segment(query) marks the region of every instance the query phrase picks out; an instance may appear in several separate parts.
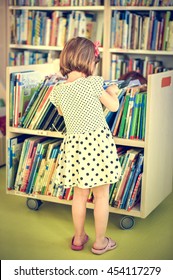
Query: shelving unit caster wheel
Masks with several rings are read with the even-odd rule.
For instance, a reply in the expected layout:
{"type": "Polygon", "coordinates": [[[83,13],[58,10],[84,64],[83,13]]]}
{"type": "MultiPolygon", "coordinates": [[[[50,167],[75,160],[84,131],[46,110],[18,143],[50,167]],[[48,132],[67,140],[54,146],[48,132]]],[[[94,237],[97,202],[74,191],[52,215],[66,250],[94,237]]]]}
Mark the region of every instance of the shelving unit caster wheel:
{"type": "Polygon", "coordinates": [[[26,202],[27,207],[31,210],[35,210],[35,211],[39,209],[39,208],[43,202],[40,200],[35,199],[31,198],[28,198],[26,202]]]}
{"type": "Polygon", "coordinates": [[[135,221],[133,217],[131,216],[124,216],[120,221],[120,227],[125,230],[131,229],[135,224],[135,221]]]}

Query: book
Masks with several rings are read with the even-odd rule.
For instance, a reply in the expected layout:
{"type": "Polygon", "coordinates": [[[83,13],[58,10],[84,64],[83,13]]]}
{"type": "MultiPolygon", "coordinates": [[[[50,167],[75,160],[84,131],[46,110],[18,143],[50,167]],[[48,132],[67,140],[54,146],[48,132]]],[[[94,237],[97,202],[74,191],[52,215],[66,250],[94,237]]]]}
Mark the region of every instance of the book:
{"type": "Polygon", "coordinates": [[[146,115],[147,101],[147,95],[145,92],[143,95],[143,104],[142,111],[143,109],[142,116],[143,116],[142,119],[143,117],[141,128],[141,139],[144,140],[145,140],[145,135],[146,121],[146,115]]]}
{"type": "Polygon", "coordinates": [[[129,203],[127,210],[128,211],[130,211],[140,200],[141,182],[142,184],[142,174],[141,172],[138,176],[133,192],[131,197],[129,203]]]}
{"type": "Polygon", "coordinates": [[[168,41],[169,27],[169,23],[171,15],[171,11],[167,11],[165,15],[164,22],[164,26],[163,37],[162,50],[166,50],[167,48],[168,41]]]}
{"type": "Polygon", "coordinates": [[[51,85],[47,90],[42,100],[41,101],[40,103],[39,101],[39,106],[37,106],[37,110],[35,112],[34,117],[33,117],[31,122],[29,126],[30,129],[34,129],[36,126],[38,122],[42,116],[45,112],[48,105],[49,102],[50,104],[49,97],[53,88],[53,85],[51,85]]]}
{"type": "Polygon", "coordinates": [[[114,124],[113,122],[112,128],[112,132],[113,136],[116,136],[118,131],[121,118],[123,113],[124,105],[125,96],[123,96],[120,102],[119,108],[115,117],[114,124]]]}
{"type": "Polygon", "coordinates": [[[20,191],[20,188],[22,184],[23,178],[23,174],[26,163],[28,151],[29,149],[29,138],[25,139],[25,140],[23,144],[22,150],[19,163],[16,177],[14,187],[16,191],[20,191]]]}
{"type": "Polygon", "coordinates": [[[52,153],[47,165],[46,166],[46,180],[43,181],[42,190],[41,192],[45,194],[49,193],[48,192],[49,186],[51,182],[51,179],[55,170],[56,162],[58,156],[59,150],[59,146],[53,149],[52,153]]]}
{"type": "Polygon", "coordinates": [[[36,136],[34,136],[28,139],[28,146],[26,155],[25,160],[25,162],[22,167],[22,173],[20,183],[20,190],[21,192],[25,192],[26,191],[29,179],[33,165],[34,160],[37,148],[38,143],[45,140],[44,136],[43,138],[36,136]]]}
{"type": "Polygon", "coordinates": [[[139,111],[139,106],[141,99],[142,93],[139,93],[139,92],[135,94],[134,100],[134,104],[132,112],[132,117],[130,131],[129,133],[130,139],[134,139],[136,138],[137,124],[138,117],[139,111]]]}
{"type": "Polygon", "coordinates": [[[17,80],[17,84],[18,94],[17,94],[19,98],[17,104],[17,99],[16,102],[16,107],[18,107],[18,111],[14,114],[17,118],[15,125],[18,126],[20,122],[20,120],[23,115],[32,96],[37,89],[40,84],[44,81],[45,77],[46,76],[42,73],[37,71],[33,71],[35,72],[21,73],[17,74],[18,78],[17,80]]]}
{"type": "Polygon", "coordinates": [[[114,201],[114,207],[120,208],[121,200],[123,196],[126,186],[126,184],[128,180],[132,167],[132,166],[134,163],[134,162],[141,151],[140,147],[135,149],[131,149],[126,152],[126,159],[123,163],[123,167],[121,179],[117,188],[117,192],[114,201]]]}
{"type": "Polygon", "coordinates": [[[38,140],[36,147],[36,149],[33,160],[32,165],[31,171],[30,172],[27,186],[25,191],[27,192],[25,193],[30,193],[30,195],[33,191],[37,177],[39,170],[42,158],[43,158],[45,154],[48,147],[48,144],[53,140],[49,139],[46,139],[46,137],[39,137],[38,140]]]}
{"type": "Polygon", "coordinates": [[[8,142],[8,163],[7,161],[8,167],[8,171],[7,184],[7,188],[10,189],[14,189],[15,181],[19,164],[21,153],[24,141],[28,136],[24,135],[19,135],[21,136],[14,137],[9,139],[8,142]]]}
{"type": "Polygon", "coordinates": [[[137,156],[131,163],[130,167],[129,174],[126,184],[124,191],[124,192],[121,199],[119,208],[124,209],[125,209],[126,204],[128,196],[130,190],[134,175],[136,166],[137,156]]]}
{"type": "Polygon", "coordinates": [[[128,195],[125,208],[127,210],[129,206],[129,204],[133,191],[134,190],[137,179],[140,173],[142,173],[143,169],[143,163],[144,157],[143,153],[140,153],[136,164],[135,172],[133,178],[133,179],[128,195]]]}
{"type": "Polygon", "coordinates": [[[122,138],[124,133],[125,125],[127,114],[129,104],[130,96],[128,92],[125,97],[124,106],[124,107],[121,120],[120,125],[119,131],[118,133],[118,137],[122,138]]]}

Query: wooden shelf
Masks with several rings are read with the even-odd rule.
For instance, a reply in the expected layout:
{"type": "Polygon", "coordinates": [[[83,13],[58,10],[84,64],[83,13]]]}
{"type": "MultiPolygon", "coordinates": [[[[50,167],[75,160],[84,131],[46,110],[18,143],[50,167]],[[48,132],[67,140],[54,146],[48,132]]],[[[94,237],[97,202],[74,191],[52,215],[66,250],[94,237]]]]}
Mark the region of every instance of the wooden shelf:
{"type": "Polygon", "coordinates": [[[22,49],[33,50],[52,51],[61,51],[63,47],[54,46],[50,46],[34,45],[18,44],[11,44],[8,46],[12,49],[22,49]]]}
{"type": "Polygon", "coordinates": [[[52,6],[54,7],[44,6],[45,7],[41,6],[9,6],[9,10],[32,10],[49,11],[62,11],[66,12],[71,11],[104,11],[104,6],[52,6]]]}
{"type": "Polygon", "coordinates": [[[173,51],[167,51],[149,50],[131,49],[126,49],[114,48],[110,48],[109,51],[111,53],[118,53],[127,54],[144,55],[158,55],[171,56],[173,55],[173,51]]]}
{"type": "Polygon", "coordinates": [[[21,128],[9,127],[8,131],[10,132],[8,133],[16,133],[17,130],[17,133],[22,134],[28,134],[33,135],[44,136],[51,137],[60,138],[64,138],[64,134],[63,134],[60,132],[56,131],[40,130],[34,130],[26,128],[21,128]]]}
{"type": "Polygon", "coordinates": [[[128,146],[141,148],[145,148],[145,142],[141,140],[135,140],[137,139],[132,140],[130,139],[126,139],[115,137],[114,136],[114,140],[117,145],[128,146]]]}
{"type": "MultiPolygon", "coordinates": [[[[12,49],[25,49],[30,50],[51,51],[62,51],[63,47],[55,46],[50,46],[34,45],[18,44],[11,44],[8,46],[12,49]]],[[[103,48],[101,47],[99,47],[99,51],[102,52],[103,52],[103,48]]]]}
{"type": "MultiPolygon", "coordinates": [[[[64,134],[61,134],[63,133],[57,131],[39,130],[34,130],[26,128],[21,128],[9,127],[9,132],[14,133],[18,132],[16,133],[23,134],[28,134],[42,136],[52,137],[59,138],[64,138],[64,134]]],[[[114,140],[116,144],[126,146],[139,147],[144,148],[145,146],[145,142],[141,140],[136,140],[126,139],[115,137],[114,136],[114,140]]]]}
{"type": "MultiPolygon", "coordinates": [[[[26,198],[30,198],[39,200],[44,201],[56,203],[68,205],[72,206],[72,201],[70,200],[60,199],[56,197],[44,195],[34,194],[26,194],[19,191],[11,190],[7,190],[6,194],[15,195],[26,198]]],[[[137,207],[133,207],[135,208],[130,211],[128,211],[121,209],[116,208],[109,206],[109,211],[110,213],[114,213],[128,215],[138,217],[142,217],[140,211],[139,206],[137,207]]],[[[90,209],[94,209],[94,203],[87,203],[87,208],[90,209]]]]}
{"type": "Polygon", "coordinates": [[[161,7],[155,6],[111,6],[111,10],[116,10],[127,11],[125,10],[130,11],[150,11],[154,10],[155,11],[166,11],[168,10],[173,11],[173,6],[165,6],[161,7]]]}

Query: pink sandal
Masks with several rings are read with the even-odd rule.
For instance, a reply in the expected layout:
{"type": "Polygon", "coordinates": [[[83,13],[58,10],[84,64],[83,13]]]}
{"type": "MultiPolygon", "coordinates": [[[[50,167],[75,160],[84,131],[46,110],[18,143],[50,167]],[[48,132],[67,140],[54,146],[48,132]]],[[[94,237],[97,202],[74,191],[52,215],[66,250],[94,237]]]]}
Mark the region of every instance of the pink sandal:
{"type": "Polygon", "coordinates": [[[83,244],[79,245],[75,245],[73,244],[74,240],[74,236],[72,239],[71,245],[71,249],[77,251],[83,250],[84,246],[88,241],[89,239],[88,235],[85,235],[85,238],[83,244]]]}
{"type": "Polygon", "coordinates": [[[108,243],[106,247],[102,249],[96,249],[92,247],[91,252],[92,250],[92,253],[99,255],[103,254],[108,251],[115,249],[117,246],[116,242],[114,241],[110,238],[106,237],[108,241],[108,243]]]}

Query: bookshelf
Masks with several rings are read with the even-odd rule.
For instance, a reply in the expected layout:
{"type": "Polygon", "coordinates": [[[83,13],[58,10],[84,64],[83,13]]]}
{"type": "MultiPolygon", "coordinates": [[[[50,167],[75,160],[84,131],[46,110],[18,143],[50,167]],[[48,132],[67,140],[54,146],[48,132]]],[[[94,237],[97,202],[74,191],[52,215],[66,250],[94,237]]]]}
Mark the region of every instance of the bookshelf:
{"type": "MultiPolygon", "coordinates": [[[[13,5],[15,1],[9,1],[9,5],[7,9],[8,13],[8,24],[10,21],[10,14],[14,12],[22,11],[45,12],[53,13],[54,11],[58,11],[66,13],[78,11],[86,13],[93,13],[102,15],[102,19],[104,27],[103,30],[103,44],[100,50],[102,58],[102,67],[101,72],[105,79],[109,79],[111,74],[109,70],[112,62],[112,55],[116,55],[119,57],[117,59],[123,55],[126,60],[130,59],[135,60],[139,59],[139,58],[147,64],[146,60],[151,60],[151,66],[154,61],[161,61],[163,64],[163,68],[170,70],[173,66],[171,58],[173,54],[173,49],[168,51],[166,50],[136,49],[128,48],[119,48],[111,46],[111,26],[112,14],[116,11],[122,13],[128,12],[142,16],[145,15],[149,15],[150,12],[155,12],[159,17],[163,13],[162,18],[166,12],[170,11],[171,15],[173,14],[173,6],[119,6],[121,1],[112,1],[106,0],[104,1],[100,1],[101,5],[95,6],[24,6],[26,5],[19,6],[13,5]],[[116,2],[117,6],[110,4],[116,2]]],[[[62,46],[58,46],[26,44],[17,43],[11,42],[10,35],[10,26],[8,26],[8,53],[11,51],[37,51],[43,53],[49,53],[48,62],[52,62],[53,57],[58,57],[62,49],[62,46]]],[[[150,72],[158,65],[158,62],[155,62],[154,66],[151,67],[150,72]]],[[[146,74],[146,70],[144,69],[142,74],[146,74]]],[[[124,70],[126,66],[125,65],[122,71],[126,71],[124,70]]],[[[136,66],[133,65],[134,71],[136,66]]],[[[23,1],[19,1],[20,4],[23,1]]]]}
{"type": "MultiPolygon", "coordinates": [[[[173,71],[169,71],[152,75],[149,75],[148,81],[147,100],[146,123],[146,132],[145,141],[125,139],[114,137],[115,143],[123,146],[138,147],[144,149],[144,163],[142,185],[141,200],[140,205],[135,206],[131,211],[115,208],[110,206],[110,212],[132,217],[146,218],[172,191],[173,149],[172,145],[173,139],[173,128],[171,122],[173,116],[172,111],[173,97],[172,93],[173,81],[173,71]]],[[[55,64],[47,64],[45,65],[37,65],[23,66],[7,67],[7,140],[17,135],[25,134],[30,135],[49,136],[55,138],[63,138],[63,134],[56,132],[51,132],[44,130],[35,130],[20,128],[14,128],[9,125],[9,93],[10,95],[9,87],[10,79],[9,81],[10,74],[19,71],[33,70],[44,71],[49,71],[51,73],[55,71],[55,64]]],[[[29,199],[32,201],[47,201],[64,204],[71,205],[71,201],[64,200],[59,198],[45,195],[38,195],[22,193],[22,192],[14,190],[7,190],[7,194],[16,195],[29,199]]],[[[88,208],[93,209],[93,203],[87,203],[88,208]]],[[[8,163],[7,165],[7,179],[8,177],[8,163]]],[[[7,163],[8,161],[8,149],[7,151],[7,163]]]]}
{"type": "MultiPolygon", "coordinates": [[[[15,42],[9,36],[8,41],[9,53],[12,52],[10,57],[13,64],[14,52],[18,51],[24,53],[24,51],[34,52],[38,52],[46,55],[45,61],[41,61],[41,63],[48,62],[52,62],[53,58],[58,58],[61,51],[63,47],[62,44],[56,43],[52,43],[53,31],[54,28],[52,27],[54,15],[56,16],[59,12],[60,13],[58,17],[62,18],[66,20],[66,26],[72,26],[70,16],[76,19],[75,20],[78,27],[80,25],[76,22],[80,19],[88,22],[88,31],[90,35],[85,36],[93,36],[91,37],[97,39],[101,42],[103,37],[102,28],[96,30],[96,22],[100,21],[100,18],[102,23],[104,22],[104,5],[77,6],[55,6],[57,5],[51,6],[16,6],[8,5],[8,21],[9,23],[11,18],[14,23],[14,30],[17,24],[17,20],[15,20],[17,14],[21,12],[21,13],[26,12],[26,14],[33,13],[32,15],[34,18],[34,13],[44,13],[44,16],[51,19],[51,30],[49,35],[49,42],[45,43],[46,35],[43,35],[43,41],[39,45],[32,42],[27,42],[27,44],[19,41],[20,39],[15,42]],[[91,31],[94,34],[98,34],[96,35],[91,35],[91,31]],[[11,17],[12,13],[15,16],[11,17]],[[84,19],[85,15],[87,17],[84,19]]],[[[68,27],[65,27],[66,39],[69,38],[67,34],[68,27]]],[[[100,47],[100,52],[103,53],[103,47],[100,47]]],[[[10,34],[11,27],[9,25],[8,29],[10,34]]],[[[21,65],[19,57],[18,65],[21,65]]],[[[81,24],[81,33],[83,28],[84,29],[81,24]]],[[[60,23],[59,24],[59,29],[61,30],[60,23]]],[[[95,1],[98,2],[102,3],[102,1],[95,1]]],[[[82,36],[80,32],[78,35],[82,36]]],[[[75,31],[75,33],[79,31],[75,31]]],[[[17,38],[17,34],[15,37],[17,38]]]]}
{"type": "Polygon", "coordinates": [[[4,99],[4,100],[6,99],[5,90],[6,77],[5,74],[5,68],[7,64],[8,59],[7,58],[7,53],[6,36],[6,9],[7,9],[6,5],[6,1],[1,1],[0,4],[0,25],[2,28],[1,32],[0,47],[0,59],[1,63],[0,72],[0,97],[4,99]]]}
{"type": "MultiPolygon", "coordinates": [[[[172,65],[170,61],[173,53],[173,49],[172,47],[167,50],[169,39],[171,35],[171,42],[173,41],[171,24],[172,20],[173,8],[172,6],[152,6],[124,6],[111,6],[109,12],[109,17],[116,18],[114,23],[117,29],[119,22],[123,20],[123,26],[119,25],[121,35],[119,44],[121,46],[117,46],[117,41],[111,40],[111,46],[109,49],[110,57],[113,56],[110,59],[114,60],[113,55],[114,54],[118,55],[117,60],[122,60],[122,56],[124,56],[124,60],[129,61],[129,58],[133,60],[134,71],[136,66],[139,72],[139,68],[142,75],[143,74],[146,78],[148,74],[152,74],[158,66],[162,65],[162,69],[165,68],[165,70],[172,70],[172,65]],[[168,17],[170,12],[170,18],[167,23],[167,35],[162,35],[166,33],[164,30],[166,23],[166,18],[168,17]],[[139,46],[135,47],[132,43],[132,36],[134,41],[135,36],[133,33],[137,35],[136,44],[139,46]],[[147,72],[145,67],[145,63],[153,65],[147,72]],[[124,32],[122,36],[121,31],[124,27],[124,29],[128,28],[128,32],[124,32]],[[138,60],[141,59],[142,67],[138,61],[135,67],[135,60],[138,60]],[[132,35],[129,35],[130,23],[131,21],[131,30],[132,35]],[[123,46],[124,40],[126,47],[123,46]],[[145,25],[147,26],[146,30],[144,29],[145,25]],[[153,30],[150,33],[150,27],[153,30]],[[159,46],[159,40],[162,42],[159,46]],[[144,22],[147,17],[148,21],[144,22]],[[152,36],[156,33],[156,37],[152,36]],[[165,47],[162,45],[166,44],[165,47]],[[161,30],[161,25],[163,29],[161,30]],[[125,34],[125,39],[123,36],[125,34]],[[150,39],[150,34],[152,34],[150,39]],[[168,43],[163,43],[165,41],[168,43]]],[[[112,34],[112,23],[109,24],[108,30],[108,34],[112,34]]],[[[128,70],[129,65],[128,62],[124,62],[125,66],[128,70]]],[[[108,63],[111,64],[110,60],[108,63]]],[[[122,69],[123,72],[123,66],[122,69]]]]}

